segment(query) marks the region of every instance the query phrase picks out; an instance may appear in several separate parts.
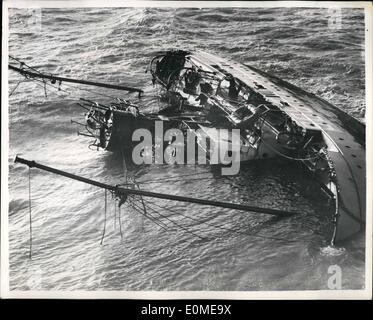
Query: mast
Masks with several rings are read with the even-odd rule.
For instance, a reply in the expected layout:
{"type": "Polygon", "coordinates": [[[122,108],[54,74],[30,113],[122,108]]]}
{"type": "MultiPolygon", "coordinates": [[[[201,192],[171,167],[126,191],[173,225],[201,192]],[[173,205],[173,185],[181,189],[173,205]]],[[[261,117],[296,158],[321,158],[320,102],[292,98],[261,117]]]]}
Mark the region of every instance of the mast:
{"type": "Polygon", "coordinates": [[[115,85],[97,82],[78,79],[68,78],[56,76],[51,74],[51,75],[44,74],[42,73],[29,71],[24,69],[13,66],[9,64],[9,66],[8,64],[9,69],[13,70],[27,77],[46,79],[53,81],[67,82],[81,84],[94,86],[107,88],[111,89],[122,90],[130,92],[138,92],[140,98],[143,91],[144,90],[136,88],[125,86],[115,85]]]}
{"type": "Polygon", "coordinates": [[[54,168],[43,165],[36,162],[24,159],[17,156],[13,162],[25,164],[31,168],[34,167],[49,172],[92,185],[101,188],[111,191],[118,195],[124,196],[131,195],[140,195],[144,197],[148,197],[182,202],[199,204],[238,210],[273,215],[282,217],[301,213],[297,212],[281,210],[268,208],[264,208],[242,204],[233,203],[197,198],[152,192],[143,190],[120,187],[107,184],[76,175],[54,168]]]}

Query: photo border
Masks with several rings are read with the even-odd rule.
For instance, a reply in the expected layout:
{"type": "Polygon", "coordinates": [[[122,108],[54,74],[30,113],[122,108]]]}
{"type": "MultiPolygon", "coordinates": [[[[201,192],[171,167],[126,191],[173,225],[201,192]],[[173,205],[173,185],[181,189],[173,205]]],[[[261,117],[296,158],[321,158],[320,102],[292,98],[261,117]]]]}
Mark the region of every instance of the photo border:
{"type": "Polygon", "coordinates": [[[372,46],[373,6],[371,2],[341,2],[295,1],[266,1],[262,2],[230,1],[225,2],[217,1],[128,1],[108,0],[102,5],[103,1],[92,0],[50,1],[4,0],[3,5],[2,73],[2,84],[1,151],[1,267],[1,276],[0,281],[2,298],[85,299],[172,299],[217,299],[240,300],[267,300],[290,299],[294,300],[315,299],[372,299],[372,210],[373,206],[372,171],[372,154],[373,114],[372,105],[373,97],[372,93],[373,85],[372,74],[373,57],[372,46]],[[8,9],[13,8],[70,8],[73,7],[87,8],[92,7],[143,7],[224,8],[229,7],[262,8],[279,7],[330,8],[364,8],[365,18],[365,80],[366,112],[365,116],[366,130],[366,191],[367,197],[365,247],[365,288],[360,290],[313,290],[291,291],[74,291],[21,291],[9,289],[9,254],[8,227],[9,193],[8,189],[9,153],[9,137],[8,60],[8,42],[9,30],[8,9]]]}

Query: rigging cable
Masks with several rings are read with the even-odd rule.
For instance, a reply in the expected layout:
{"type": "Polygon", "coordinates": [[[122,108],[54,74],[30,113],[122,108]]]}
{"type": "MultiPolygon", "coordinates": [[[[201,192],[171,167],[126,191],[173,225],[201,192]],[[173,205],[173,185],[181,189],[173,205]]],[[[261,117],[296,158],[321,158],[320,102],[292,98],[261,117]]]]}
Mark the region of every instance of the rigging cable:
{"type": "Polygon", "coordinates": [[[13,88],[8,97],[11,97],[14,92],[15,92],[19,85],[27,80],[28,79],[23,79],[19,81],[18,82],[14,88],[13,88]]]}
{"type": "Polygon", "coordinates": [[[116,199],[114,199],[114,229],[116,229],[116,199]]]}
{"type": "Polygon", "coordinates": [[[31,198],[31,167],[29,167],[29,237],[30,235],[29,244],[29,257],[31,260],[32,254],[32,215],[31,198]]]}
{"type": "Polygon", "coordinates": [[[123,238],[122,229],[121,214],[121,207],[122,206],[118,205],[118,220],[120,233],[121,239],[123,238]]]}
{"type": "MultiPolygon", "coordinates": [[[[44,88],[44,84],[45,84],[55,89],[57,89],[57,91],[62,91],[66,93],[67,94],[71,95],[72,93],[66,90],[57,88],[57,87],[51,84],[50,84],[38,79],[33,79],[30,81],[34,81],[37,85],[41,86],[42,83],[44,88]]],[[[56,92],[53,92],[56,94],[60,96],[62,96],[56,92]]]]}
{"type": "Polygon", "coordinates": [[[299,242],[296,240],[291,240],[280,238],[274,237],[270,237],[253,234],[248,234],[244,232],[221,226],[213,224],[210,223],[205,221],[203,222],[197,219],[183,214],[175,211],[169,208],[158,205],[155,203],[151,203],[154,205],[158,207],[169,211],[182,216],[188,219],[195,221],[199,223],[203,223],[207,225],[227,231],[248,236],[259,238],[269,239],[273,240],[287,242],[292,243],[299,242]]]}
{"type": "MultiPolygon", "coordinates": [[[[83,88],[81,88],[71,85],[64,83],[64,85],[70,88],[71,88],[92,93],[105,97],[113,99],[116,99],[116,97],[102,93],[95,91],[83,88]]],[[[44,91],[46,96],[46,85],[52,86],[54,88],[59,91],[63,91],[69,94],[73,94],[72,93],[67,91],[48,83],[44,80],[40,80],[33,78],[32,77],[32,81],[36,81],[40,82],[44,84],[44,91]]],[[[18,62],[23,66],[25,66],[31,70],[32,70],[41,75],[43,74],[43,73],[36,69],[30,66],[18,59],[9,55],[10,58],[18,62]]],[[[24,75],[26,79],[30,79],[30,78],[24,75]]],[[[63,82],[60,82],[60,86],[61,84],[63,82]]]]}
{"type": "Polygon", "coordinates": [[[179,224],[174,221],[166,216],[162,214],[151,206],[149,202],[148,204],[148,207],[156,213],[159,214],[159,215],[172,223],[182,229],[188,233],[192,234],[197,237],[203,240],[206,240],[207,238],[201,236],[188,229],[182,225],[179,224]]]}
{"type": "Polygon", "coordinates": [[[25,66],[30,69],[34,71],[39,74],[43,74],[40,71],[28,65],[24,62],[19,59],[16,58],[10,55],[8,55],[10,58],[20,63],[22,65],[20,66],[25,66]]]}
{"type": "Polygon", "coordinates": [[[143,212],[142,213],[141,207],[136,205],[136,204],[131,201],[130,204],[130,205],[134,210],[142,215],[143,215],[154,223],[156,224],[166,231],[168,231],[168,225],[161,221],[157,220],[157,218],[153,215],[149,213],[148,212],[146,216],[143,212]]]}
{"type": "Polygon", "coordinates": [[[100,245],[102,245],[105,235],[106,230],[106,226],[107,212],[107,189],[105,189],[105,206],[104,215],[105,213],[104,218],[104,223],[103,232],[101,240],[100,245]]]}

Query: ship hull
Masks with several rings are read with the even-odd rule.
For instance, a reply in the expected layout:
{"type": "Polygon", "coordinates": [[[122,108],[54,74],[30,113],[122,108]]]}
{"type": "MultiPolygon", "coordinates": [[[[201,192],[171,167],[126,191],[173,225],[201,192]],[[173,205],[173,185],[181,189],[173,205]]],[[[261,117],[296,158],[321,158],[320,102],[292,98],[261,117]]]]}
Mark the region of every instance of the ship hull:
{"type": "MultiPolygon", "coordinates": [[[[232,157],[244,161],[275,157],[285,157],[290,161],[301,162],[313,178],[335,203],[335,210],[330,219],[333,225],[333,231],[329,238],[332,244],[339,243],[365,228],[366,177],[365,160],[365,125],[329,103],[287,82],[256,69],[203,52],[184,52],[175,61],[185,69],[186,64],[194,66],[196,71],[211,75],[221,83],[227,75],[248,90],[254,91],[260,102],[270,106],[269,114],[274,116],[267,118],[263,116],[260,136],[251,144],[246,136],[245,148],[240,148],[239,157],[232,157]],[[308,143],[295,150],[279,143],[280,128],[274,111],[290,119],[310,137],[318,140],[318,151],[322,156],[308,157],[308,143]]],[[[179,122],[170,120],[167,114],[162,117],[137,117],[118,112],[114,117],[112,133],[106,150],[124,150],[129,151],[133,150],[132,133],[138,128],[146,128],[154,132],[155,121],[162,121],[164,130],[171,128],[194,129],[199,128],[211,141],[215,138],[210,129],[218,123],[212,119],[208,125],[190,121],[179,122]]],[[[153,81],[160,84],[172,98],[177,97],[177,104],[188,105],[195,100],[198,93],[185,91],[186,87],[180,87],[181,69],[164,74],[152,69],[153,81]]],[[[218,95],[210,95],[211,106],[229,121],[222,126],[229,129],[239,128],[250,132],[254,125],[244,127],[236,123],[233,115],[237,110],[237,103],[226,102],[218,95]]]]}

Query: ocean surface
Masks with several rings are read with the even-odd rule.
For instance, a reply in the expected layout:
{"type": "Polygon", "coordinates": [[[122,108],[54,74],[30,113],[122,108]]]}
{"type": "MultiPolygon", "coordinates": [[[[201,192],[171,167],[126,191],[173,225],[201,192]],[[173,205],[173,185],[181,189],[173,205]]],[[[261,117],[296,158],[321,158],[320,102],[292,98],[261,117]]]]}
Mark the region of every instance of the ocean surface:
{"type": "MultiPolygon", "coordinates": [[[[9,99],[9,261],[11,290],[146,290],[225,291],[328,289],[331,266],[336,265],[342,269],[342,289],[359,289],[364,287],[365,234],[361,234],[337,249],[329,249],[325,232],[327,205],[320,201],[317,194],[303,192],[311,183],[298,167],[284,162],[267,161],[250,163],[242,167],[239,176],[221,177],[215,169],[207,166],[155,165],[142,167],[130,165],[125,171],[120,154],[88,149],[92,139],[77,135],[78,127],[69,120],[84,121],[84,110],[76,106],[80,97],[108,103],[118,96],[138,103],[136,95],[91,87],[62,84],[60,90],[33,81],[20,83],[9,99]],[[29,171],[26,166],[12,163],[16,154],[73,173],[114,185],[124,183],[125,175],[136,178],[142,189],[147,190],[298,211],[300,215],[283,219],[229,210],[150,199],[146,203],[148,211],[161,226],[144,217],[141,213],[125,205],[121,209],[120,218],[113,199],[108,195],[105,225],[105,192],[101,189],[35,169],[31,169],[32,237],[32,260],[29,256],[29,171]],[[105,227],[105,237],[100,245],[105,227]]],[[[150,59],[157,51],[171,48],[200,49],[262,69],[320,96],[364,122],[365,105],[364,42],[364,12],[359,9],[343,9],[340,28],[331,28],[329,10],[299,8],[235,9],[131,8],[10,10],[10,24],[9,54],[40,70],[62,76],[145,88],[145,94],[140,102],[144,110],[156,110],[158,101],[150,76],[145,71],[150,59]]],[[[13,90],[22,77],[9,70],[9,92],[13,90]]]]}

